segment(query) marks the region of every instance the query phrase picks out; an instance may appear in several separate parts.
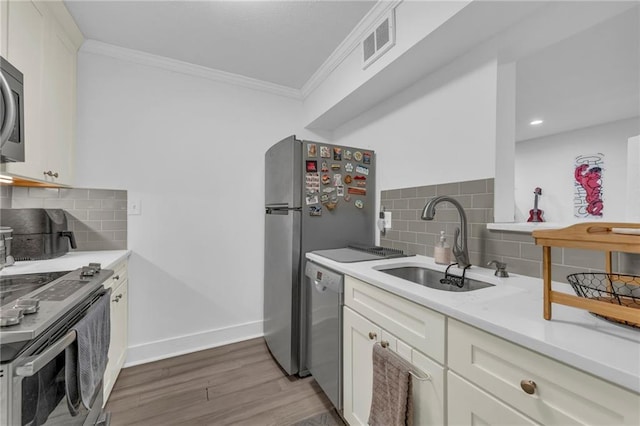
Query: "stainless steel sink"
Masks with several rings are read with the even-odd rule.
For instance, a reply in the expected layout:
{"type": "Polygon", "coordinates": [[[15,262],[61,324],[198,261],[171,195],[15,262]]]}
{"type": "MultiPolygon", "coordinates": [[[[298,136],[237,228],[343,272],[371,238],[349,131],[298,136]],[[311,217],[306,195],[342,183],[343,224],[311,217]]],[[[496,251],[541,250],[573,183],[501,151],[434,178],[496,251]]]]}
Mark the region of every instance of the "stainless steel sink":
{"type": "Polygon", "coordinates": [[[408,267],[402,267],[383,269],[378,269],[379,271],[431,288],[445,291],[458,292],[463,292],[472,291],[494,286],[495,285],[467,278],[465,278],[463,287],[459,287],[455,284],[443,283],[441,281],[446,275],[442,272],[420,267],[408,267]]]}

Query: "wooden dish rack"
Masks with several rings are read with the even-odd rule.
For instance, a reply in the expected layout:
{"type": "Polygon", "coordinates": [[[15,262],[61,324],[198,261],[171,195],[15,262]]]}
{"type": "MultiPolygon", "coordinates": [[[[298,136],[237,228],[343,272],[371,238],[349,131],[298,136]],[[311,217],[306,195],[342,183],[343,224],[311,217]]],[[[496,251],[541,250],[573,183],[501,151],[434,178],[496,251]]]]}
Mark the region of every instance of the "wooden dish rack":
{"type": "Polygon", "coordinates": [[[612,228],[627,228],[640,229],[640,223],[617,223],[589,222],[573,225],[563,229],[543,230],[535,230],[532,234],[536,244],[543,247],[544,312],[544,318],[549,321],[552,316],[552,303],[565,305],[588,310],[592,313],[617,320],[640,324],[640,309],[582,297],[552,290],[551,278],[551,247],[597,250],[605,252],[605,269],[608,274],[615,274],[612,270],[612,252],[636,253],[640,255],[640,235],[621,234],[612,232],[612,228]]]}

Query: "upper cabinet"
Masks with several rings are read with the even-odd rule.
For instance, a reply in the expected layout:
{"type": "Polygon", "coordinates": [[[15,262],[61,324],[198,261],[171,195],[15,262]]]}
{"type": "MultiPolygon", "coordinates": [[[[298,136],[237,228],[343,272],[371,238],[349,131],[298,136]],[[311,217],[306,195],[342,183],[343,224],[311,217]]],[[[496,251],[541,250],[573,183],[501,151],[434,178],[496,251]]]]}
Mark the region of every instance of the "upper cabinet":
{"type": "Polygon", "coordinates": [[[72,185],[74,181],[74,161],[76,137],[76,69],[77,52],[83,41],[83,36],[61,1],[34,2],[30,1],[10,1],[5,3],[1,15],[3,32],[3,55],[24,74],[25,110],[25,163],[6,163],[2,171],[15,176],[55,185],[72,185]]]}

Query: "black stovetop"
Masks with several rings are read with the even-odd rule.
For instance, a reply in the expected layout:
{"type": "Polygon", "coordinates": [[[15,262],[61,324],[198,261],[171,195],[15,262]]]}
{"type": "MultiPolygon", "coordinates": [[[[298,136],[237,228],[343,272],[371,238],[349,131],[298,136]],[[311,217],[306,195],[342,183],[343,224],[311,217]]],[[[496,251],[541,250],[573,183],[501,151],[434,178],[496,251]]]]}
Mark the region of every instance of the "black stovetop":
{"type": "Polygon", "coordinates": [[[4,306],[20,298],[45,285],[70,272],[71,271],[62,271],[58,272],[48,272],[7,276],[0,277],[0,306],[4,306]]]}

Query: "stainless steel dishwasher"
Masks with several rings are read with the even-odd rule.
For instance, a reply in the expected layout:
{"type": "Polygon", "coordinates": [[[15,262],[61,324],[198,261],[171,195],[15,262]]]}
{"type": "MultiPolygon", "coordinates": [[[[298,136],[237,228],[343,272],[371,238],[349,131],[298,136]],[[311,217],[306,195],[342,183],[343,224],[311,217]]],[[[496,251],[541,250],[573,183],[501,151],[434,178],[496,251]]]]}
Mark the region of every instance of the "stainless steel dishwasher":
{"type": "Polygon", "coordinates": [[[307,292],[308,313],[307,320],[307,365],[310,372],[338,411],[342,411],[342,313],[344,286],[344,280],[343,275],[307,260],[305,269],[307,292]]]}

